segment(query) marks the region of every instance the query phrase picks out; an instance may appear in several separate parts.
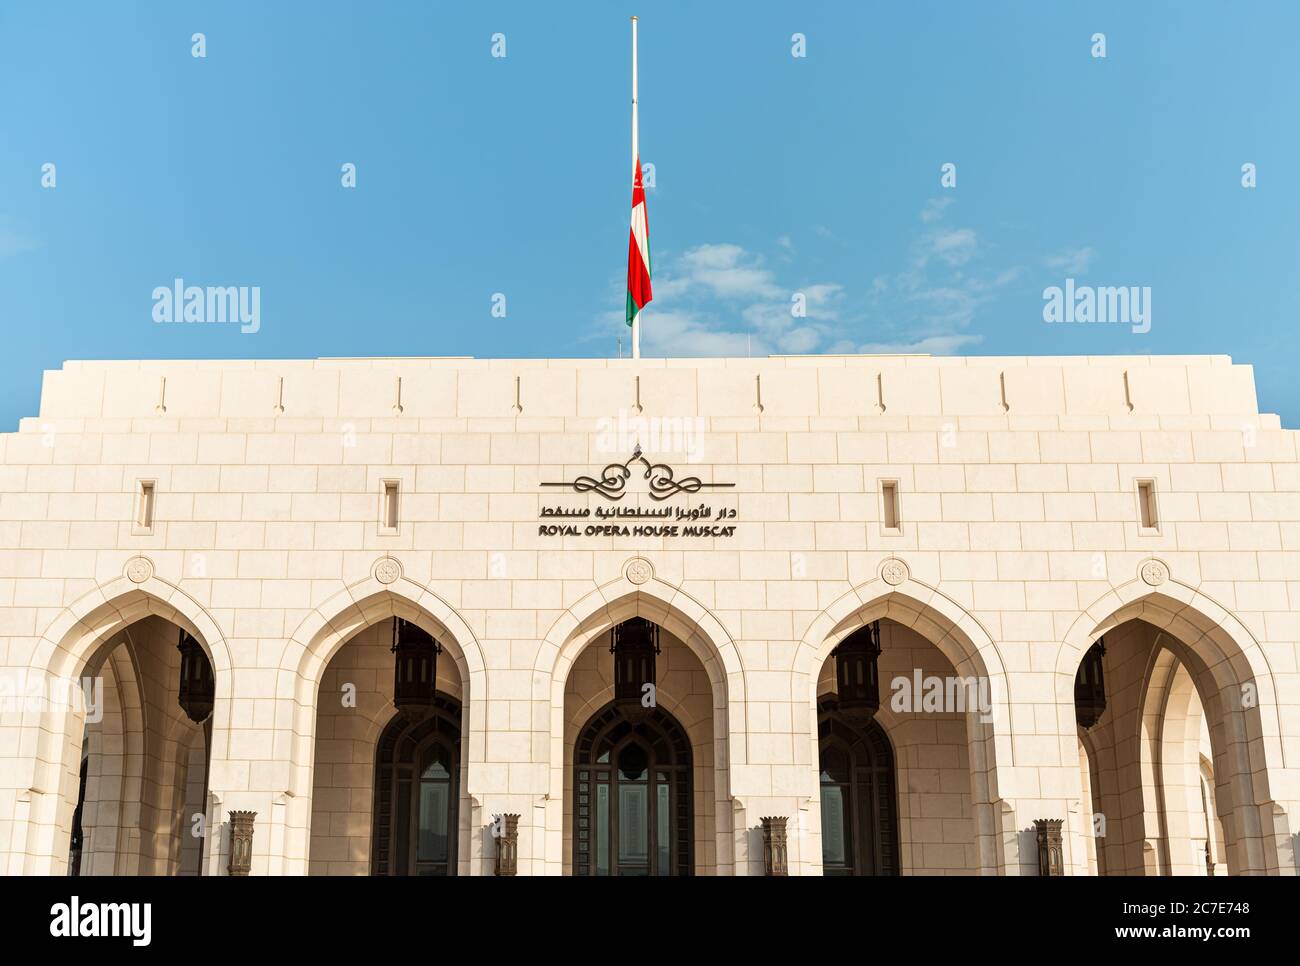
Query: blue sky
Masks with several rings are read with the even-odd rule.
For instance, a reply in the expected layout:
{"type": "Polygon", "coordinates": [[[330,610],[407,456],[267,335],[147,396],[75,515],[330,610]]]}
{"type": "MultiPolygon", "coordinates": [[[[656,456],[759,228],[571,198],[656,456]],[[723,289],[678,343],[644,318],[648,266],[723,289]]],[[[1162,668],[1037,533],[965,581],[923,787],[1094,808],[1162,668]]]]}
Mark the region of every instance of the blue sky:
{"type": "Polygon", "coordinates": [[[70,358],[265,358],[363,355],[616,356],[623,325],[629,197],[629,14],[641,16],[641,146],[656,178],[648,197],[656,298],[644,316],[645,355],[908,350],[981,354],[1227,353],[1254,366],[1262,408],[1300,426],[1296,323],[1300,320],[1299,3],[645,3],[602,3],[50,3],[0,6],[0,318],[8,338],[0,370],[0,429],[37,410],[41,371],[70,358]],[[260,287],[260,331],[247,335],[234,325],[156,325],[151,292],[179,277],[190,284],[260,287]],[[1047,325],[1042,291],[1070,277],[1080,285],[1151,287],[1151,332],[1120,325],[1047,325]],[[956,188],[940,187],[942,164],[957,165],[956,188]],[[343,163],[357,165],[357,188],[341,187],[343,163]],[[1242,164],[1256,164],[1258,187],[1242,188],[1242,164]],[[191,56],[192,33],[206,34],[207,57],[191,56]],[[1106,34],[1106,59],[1091,57],[1093,33],[1106,34]],[[792,33],[806,36],[806,57],[791,57],[792,33]],[[491,316],[493,293],[506,295],[506,318],[491,316]],[[43,164],[56,164],[56,187],[41,187],[43,164]],[[506,57],[492,58],[492,34],[505,34],[506,57]],[[806,296],[807,317],[790,315],[793,294],[806,296]]]}

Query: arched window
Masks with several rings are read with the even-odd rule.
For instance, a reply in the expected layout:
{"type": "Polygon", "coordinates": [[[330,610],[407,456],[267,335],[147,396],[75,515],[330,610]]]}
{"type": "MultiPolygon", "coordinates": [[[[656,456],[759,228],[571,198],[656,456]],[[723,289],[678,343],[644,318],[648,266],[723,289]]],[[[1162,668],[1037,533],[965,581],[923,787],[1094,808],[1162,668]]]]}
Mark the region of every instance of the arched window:
{"type": "Polygon", "coordinates": [[[371,865],[374,875],[455,875],[457,854],[460,706],[455,700],[439,692],[429,716],[414,716],[398,712],[386,727],[379,740],[376,757],[375,792],[371,865]]]}
{"type": "Polygon", "coordinates": [[[894,761],[889,739],[877,721],[855,722],[840,713],[834,696],[819,701],[819,755],[823,858],[825,875],[899,875],[899,856],[894,761]]]}
{"type": "Polygon", "coordinates": [[[659,708],[629,713],[611,703],[595,714],[580,732],[575,750],[574,797],[574,874],[579,875],[689,875],[693,872],[692,847],[691,747],[685,731],[673,716],[659,708]]]}

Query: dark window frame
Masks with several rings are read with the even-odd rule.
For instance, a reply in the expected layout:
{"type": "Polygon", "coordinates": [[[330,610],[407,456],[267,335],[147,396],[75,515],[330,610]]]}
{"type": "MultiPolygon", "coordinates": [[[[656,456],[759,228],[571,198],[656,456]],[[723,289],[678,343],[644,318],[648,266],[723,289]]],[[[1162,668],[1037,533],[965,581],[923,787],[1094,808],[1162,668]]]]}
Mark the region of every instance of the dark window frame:
{"type": "Polygon", "coordinates": [[[371,856],[372,875],[456,875],[458,857],[461,720],[461,703],[441,692],[435,692],[434,707],[426,717],[397,712],[384,729],[376,746],[371,856]],[[421,779],[421,765],[433,744],[439,746],[446,752],[448,763],[448,848],[446,861],[421,861],[418,857],[418,829],[420,790],[423,783],[442,779],[421,779]]]}
{"type": "Polygon", "coordinates": [[[842,714],[835,696],[831,695],[818,700],[819,772],[820,787],[833,786],[840,788],[845,804],[844,813],[848,824],[849,860],[846,864],[827,867],[823,856],[823,874],[835,876],[900,875],[899,816],[895,762],[892,746],[883,727],[873,719],[858,723],[842,714]],[[834,748],[848,757],[847,780],[823,780],[822,754],[834,748]]]}
{"type": "Polygon", "coordinates": [[[688,876],[693,874],[694,809],[692,796],[693,754],[686,730],[672,715],[658,707],[631,715],[612,701],[593,715],[580,731],[574,748],[572,873],[579,876],[638,874],[688,876]],[[647,865],[620,862],[618,852],[618,791],[622,786],[645,785],[648,856],[647,865]],[[607,846],[607,873],[598,872],[596,825],[596,796],[601,785],[608,789],[607,846]],[[645,782],[630,780],[617,768],[621,757],[634,745],[646,754],[645,782]],[[668,869],[659,868],[659,787],[668,787],[668,869]]]}

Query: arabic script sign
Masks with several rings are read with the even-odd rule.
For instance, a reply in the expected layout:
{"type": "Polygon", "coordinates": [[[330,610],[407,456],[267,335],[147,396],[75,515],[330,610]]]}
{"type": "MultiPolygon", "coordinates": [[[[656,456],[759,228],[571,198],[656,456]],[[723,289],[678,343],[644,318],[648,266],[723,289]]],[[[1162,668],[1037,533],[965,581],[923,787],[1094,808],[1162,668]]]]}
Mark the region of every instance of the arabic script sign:
{"type": "Polygon", "coordinates": [[[542,482],[540,486],[567,488],[579,493],[594,492],[612,501],[622,500],[635,463],[638,470],[644,467],[644,478],[648,480],[650,498],[655,501],[662,501],[681,493],[695,493],[706,488],[733,488],[735,483],[710,483],[692,475],[679,480],[674,479],[674,470],[666,464],[660,463],[652,464],[643,457],[639,444],[630,459],[623,463],[613,463],[606,466],[598,479],[583,474],[568,482],[542,482]]]}
{"type": "MultiPolygon", "coordinates": [[[[545,537],[588,536],[661,537],[731,537],[735,534],[737,510],[731,507],[713,507],[700,503],[696,507],[676,506],[619,506],[541,507],[538,534],[545,537]]],[[[673,468],[661,463],[652,464],[642,456],[641,447],[637,446],[628,462],[606,465],[599,478],[582,474],[569,482],[543,482],[540,486],[566,488],[576,493],[595,493],[612,502],[620,501],[628,491],[627,485],[635,469],[648,481],[648,492],[652,501],[661,502],[679,494],[692,494],[706,488],[733,488],[735,483],[708,483],[694,476],[675,479],[673,468]]]]}

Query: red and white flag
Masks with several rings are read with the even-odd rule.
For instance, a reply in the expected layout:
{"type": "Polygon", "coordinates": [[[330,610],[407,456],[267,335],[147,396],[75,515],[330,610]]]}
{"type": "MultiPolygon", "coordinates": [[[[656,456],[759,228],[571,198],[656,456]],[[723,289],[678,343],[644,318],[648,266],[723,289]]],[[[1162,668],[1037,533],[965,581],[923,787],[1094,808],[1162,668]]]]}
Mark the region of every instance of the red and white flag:
{"type": "Polygon", "coordinates": [[[651,262],[648,238],[648,223],[645,194],[639,157],[635,161],[629,248],[626,315],[626,325],[632,326],[637,315],[652,299],[651,282],[651,262]]]}

